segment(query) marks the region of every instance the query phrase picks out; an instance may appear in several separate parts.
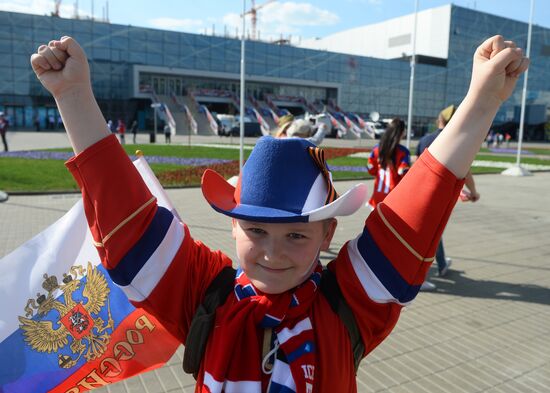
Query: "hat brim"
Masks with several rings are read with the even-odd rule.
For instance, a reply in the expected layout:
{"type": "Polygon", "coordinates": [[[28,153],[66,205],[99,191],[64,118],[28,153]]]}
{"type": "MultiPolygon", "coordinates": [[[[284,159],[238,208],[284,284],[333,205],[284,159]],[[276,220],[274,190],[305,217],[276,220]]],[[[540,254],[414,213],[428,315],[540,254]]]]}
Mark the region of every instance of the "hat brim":
{"type": "Polygon", "coordinates": [[[331,203],[310,211],[300,213],[260,206],[256,206],[238,203],[235,199],[235,187],[228,183],[223,177],[213,170],[207,169],[202,176],[201,186],[203,194],[208,203],[217,211],[231,217],[250,221],[282,223],[287,222],[307,222],[320,221],[329,218],[351,215],[364,205],[368,197],[366,184],[362,183],[356,185],[331,203]]]}

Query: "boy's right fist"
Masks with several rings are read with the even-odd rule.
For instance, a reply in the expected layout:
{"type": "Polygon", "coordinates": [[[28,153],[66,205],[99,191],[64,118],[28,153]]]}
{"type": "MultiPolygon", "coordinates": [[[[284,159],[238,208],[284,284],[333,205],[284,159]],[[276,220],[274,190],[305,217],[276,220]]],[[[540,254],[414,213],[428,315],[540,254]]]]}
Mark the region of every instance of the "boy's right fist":
{"type": "Polygon", "coordinates": [[[41,45],[38,49],[36,53],[31,56],[31,65],[35,73],[42,84],[55,98],[61,98],[63,95],[76,89],[91,89],[90,77],[88,61],[83,50],[77,42],[71,37],[64,36],[59,40],[52,40],[46,45],[41,45]]]}

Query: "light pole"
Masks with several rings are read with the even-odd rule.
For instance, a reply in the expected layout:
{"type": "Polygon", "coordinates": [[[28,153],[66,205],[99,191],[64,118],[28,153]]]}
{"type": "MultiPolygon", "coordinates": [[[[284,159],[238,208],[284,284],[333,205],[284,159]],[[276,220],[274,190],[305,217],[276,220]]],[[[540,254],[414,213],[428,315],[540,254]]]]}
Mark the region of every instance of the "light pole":
{"type": "Polygon", "coordinates": [[[413,45],[410,65],[411,69],[410,77],[409,94],[408,109],[407,130],[407,134],[406,145],[407,149],[410,149],[411,130],[412,124],[413,97],[414,93],[414,79],[415,75],[416,53],[416,38],[417,24],[418,4],[418,0],[415,1],[414,23],[412,35],[412,45],[413,45]]]}
{"type": "MultiPolygon", "coordinates": [[[[514,176],[528,176],[533,175],[528,170],[522,167],[520,163],[521,157],[521,153],[524,130],[525,112],[528,78],[528,68],[524,74],[521,108],[520,117],[519,130],[517,152],[516,165],[509,168],[502,172],[503,175],[514,176]]],[[[534,7],[534,0],[531,0],[527,40],[526,57],[530,59],[530,53],[532,29],[532,23],[534,7]]]]}
{"type": "Polygon", "coordinates": [[[245,26],[246,4],[246,0],[243,0],[242,24],[241,47],[241,58],[240,63],[241,67],[240,72],[240,135],[240,143],[239,166],[239,174],[242,170],[244,159],[243,147],[244,143],[244,127],[245,105],[244,99],[245,95],[245,26]]]}
{"type": "Polygon", "coordinates": [[[154,143],[156,142],[157,124],[157,112],[158,108],[162,105],[159,103],[154,103],[150,105],[154,110],[154,129],[152,133],[150,135],[150,143],[154,143]]]}

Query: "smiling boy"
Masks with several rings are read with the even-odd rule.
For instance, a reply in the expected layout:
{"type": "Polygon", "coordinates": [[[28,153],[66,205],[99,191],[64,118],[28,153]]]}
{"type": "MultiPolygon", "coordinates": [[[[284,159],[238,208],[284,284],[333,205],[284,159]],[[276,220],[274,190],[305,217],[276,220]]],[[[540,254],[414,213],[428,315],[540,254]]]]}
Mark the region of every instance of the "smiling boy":
{"type": "MultiPolygon", "coordinates": [[[[319,290],[323,268],[319,261],[319,252],[328,248],[336,228],[336,216],[353,214],[367,200],[366,186],[360,184],[340,196],[334,188],[322,151],[303,139],[260,138],[246,163],[235,188],[215,172],[206,170],[201,188],[207,201],[216,211],[231,217],[239,268],[234,278],[234,291],[215,312],[215,328],[210,332],[198,375],[196,392],[356,392],[354,358],[347,329],[319,290]]],[[[73,39],[65,37],[40,47],[30,60],[37,77],[55,98],[76,155],[66,163],[82,190],[85,212],[99,253],[111,276],[135,305],[153,313],[182,343],[186,342],[191,322],[212,280],[233,261],[220,251],[213,251],[192,237],[188,228],[166,209],[159,207],[114,136],[110,136],[92,92],[86,55],[73,39]]],[[[405,177],[368,218],[360,235],[346,243],[327,268],[334,274],[344,299],[354,315],[364,346],[364,357],[385,339],[395,325],[402,307],[414,299],[432,262],[439,239],[460,192],[464,178],[502,101],[511,95],[519,75],[527,69],[528,61],[514,43],[497,35],[485,41],[475,52],[471,88],[452,120],[405,177]]]]}

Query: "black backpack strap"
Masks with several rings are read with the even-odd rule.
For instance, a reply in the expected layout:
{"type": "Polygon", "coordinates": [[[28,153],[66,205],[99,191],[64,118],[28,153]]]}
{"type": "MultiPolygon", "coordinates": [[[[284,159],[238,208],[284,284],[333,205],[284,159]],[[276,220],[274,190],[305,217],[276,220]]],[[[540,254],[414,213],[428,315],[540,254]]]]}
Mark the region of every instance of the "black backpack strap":
{"type": "Polygon", "coordinates": [[[219,306],[223,305],[233,289],[236,272],[232,267],[228,266],[221,270],[211,283],[207,289],[202,303],[198,307],[192,320],[186,340],[183,361],[183,368],[186,373],[194,374],[196,380],[205,351],[208,338],[214,326],[216,310],[219,306]]]}
{"type": "MultiPolygon", "coordinates": [[[[217,275],[206,290],[203,302],[197,309],[190,326],[185,345],[183,364],[184,371],[197,377],[206,347],[207,341],[214,324],[216,309],[224,304],[234,287],[234,282],[236,271],[231,267],[225,267],[217,275]]],[[[335,276],[329,269],[325,268],[322,273],[321,286],[321,291],[334,311],[344,324],[348,332],[354,358],[354,364],[356,373],[364,353],[365,347],[353,313],[343,296],[335,276]]]]}
{"type": "Polygon", "coordinates": [[[339,317],[345,326],[349,334],[354,359],[355,371],[357,372],[361,359],[362,360],[365,348],[354,314],[344,298],[334,273],[325,267],[323,270],[321,281],[321,290],[333,310],[339,317]]]}

